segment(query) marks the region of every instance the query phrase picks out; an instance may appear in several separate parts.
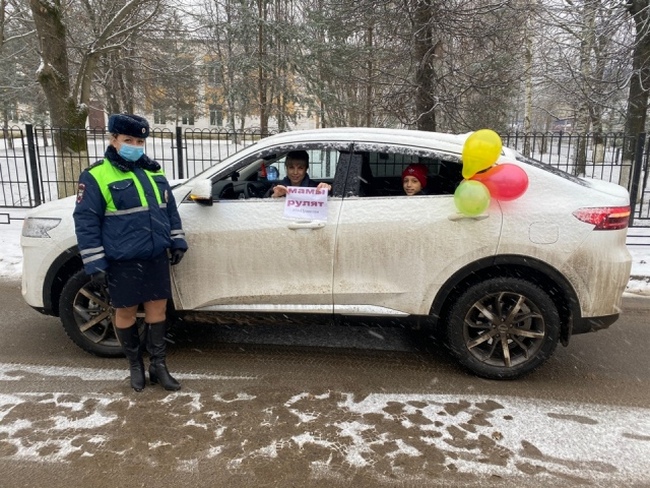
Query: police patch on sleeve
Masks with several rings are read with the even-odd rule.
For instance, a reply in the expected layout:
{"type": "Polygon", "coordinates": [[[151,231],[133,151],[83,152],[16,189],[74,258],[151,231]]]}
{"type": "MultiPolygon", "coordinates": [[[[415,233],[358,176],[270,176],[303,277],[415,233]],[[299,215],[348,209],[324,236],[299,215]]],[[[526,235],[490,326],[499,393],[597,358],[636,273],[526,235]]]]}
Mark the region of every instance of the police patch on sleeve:
{"type": "Polygon", "coordinates": [[[84,195],[85,189],[85,185],[84,183],[80,183],[79,182],[78,187],[76,202],[79,203],[82,201],[84,195]]]}

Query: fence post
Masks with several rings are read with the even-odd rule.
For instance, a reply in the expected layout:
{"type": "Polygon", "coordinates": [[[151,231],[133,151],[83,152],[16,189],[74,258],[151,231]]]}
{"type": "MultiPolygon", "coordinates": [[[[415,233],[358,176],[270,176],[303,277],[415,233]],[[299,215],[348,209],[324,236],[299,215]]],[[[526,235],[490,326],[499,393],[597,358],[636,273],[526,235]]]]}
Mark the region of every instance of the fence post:
{"type": "Polygon", "coordinates": [[[636,209],[637,197],[641,175],[646,137],[646,133],[639,133],[637,138],[632,171],[632,179],[630,187],[630,212],[629,227],[633,226],[636,209]]]}
{"type": "Polygon", "coordinates": [[[177,159],[178,179],[184,179],[183,148],[182,129],[178,125],[176,128],[176,139],[177,159]]]}
{"type": "Polygon", "coordinates": [[[30,174],[35,206],[39,206],[42,202],[42,198],[39,185],[40,181],[36,156],[35,139],[32,124],[26,124],[26,133],[28,150],[30,174]]]}

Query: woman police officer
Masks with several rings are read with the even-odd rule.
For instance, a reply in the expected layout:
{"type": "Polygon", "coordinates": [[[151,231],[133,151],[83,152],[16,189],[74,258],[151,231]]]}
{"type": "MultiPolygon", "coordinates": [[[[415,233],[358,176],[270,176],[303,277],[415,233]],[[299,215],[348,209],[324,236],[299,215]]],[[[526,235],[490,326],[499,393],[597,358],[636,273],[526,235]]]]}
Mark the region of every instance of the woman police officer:
{"type": "Polygon", "coordinates": [[[165,339],[167,301],[171,296],[169,263],[176,265],[182,258],[187,246],[175,200],[169,184],[159,164],[144,154],[145,140],[149,134],[149,125],[146,119],[133,114],[114,114],[109,117],[108,128],[110,139],[103,159],[93,164],[80,175],[74,216],[76,235],[85,271],[94,282],[107,287],[115,312],[114,323],[117,336],[129,362],[131,387],[140,392],[146,384],[140,337],[136,323],[136,314],[139,304],[143,304],[145,313],[146,348],[150,356],[149,376],[151,383],[159,383],[167,390],[179,390],[181,385],[167,371],[165,339]]]}

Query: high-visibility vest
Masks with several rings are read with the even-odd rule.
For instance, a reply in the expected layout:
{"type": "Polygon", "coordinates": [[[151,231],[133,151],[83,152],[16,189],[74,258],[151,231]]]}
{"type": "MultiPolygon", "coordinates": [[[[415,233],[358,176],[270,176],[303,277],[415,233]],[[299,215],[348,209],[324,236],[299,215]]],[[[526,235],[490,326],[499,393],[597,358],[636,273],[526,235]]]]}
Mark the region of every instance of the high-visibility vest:
{"type": "MultiPolygon", "coordinates": [[[[103,164],[99,164],[89,169],[89,171],[95,179],[106,203],[106,215],[115,214],[119,214],[124,211],[116,208],[109,186],[113,183],[126,180],[132,180],[138,194],[140,201],[140,208],[145,211],[149,205],[147,201],[144,189],[141,182],[133,171],[125,172],[122,171],[110,163],[109,159],[104,159],[103,164]]],[[[162,169],[157,171],[143,170],[144,174],[147,176],[153,190],[158,205],[166,203],[163,198],[155,181],[153,176],[164,176],[162,169]]],[[[129,212],[133,212],[132,208],[129,212]]]]}

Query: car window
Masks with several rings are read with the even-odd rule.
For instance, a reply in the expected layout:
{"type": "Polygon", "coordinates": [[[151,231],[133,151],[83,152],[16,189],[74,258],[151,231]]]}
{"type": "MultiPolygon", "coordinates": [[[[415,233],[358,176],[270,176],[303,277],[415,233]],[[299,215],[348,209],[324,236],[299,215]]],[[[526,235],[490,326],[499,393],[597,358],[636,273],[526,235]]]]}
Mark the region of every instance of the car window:
{"type": "Polygon", "coordinates": [[[462,180],[462,167],[458,158],[450,155],[404,147],[384,147],[377,151],[369,150],[355,150],[354,155],[359,160],[357,165],[351,165],[352,169],[357,168],[360,173],[358,195],[366,197],[404,196],[401,174],[410,164],[424,164],[427,169],[427,184],[424,192],[429,195],[453,194],[458,185],[462,180]]]}
{"type": "Polygon", "coordinates": [[[309,154],[309,167],[307,173],[312,180],[318,183],[323,182],[334,184],[338,168],[342,167],[347,171],[347,167],[340,165],[341,154],[348,149],[348,145],[318,143],[300,145],[280,146],[250,155],[244,160],[235,163],[225,171],[220,172],[219,176],[213,179],[213,200],[245,200],[253,198],[266,198],[270,196],[273,185],[281,183],[286,175],[285,162],[289,151],[304,150],[309,154]]]}

